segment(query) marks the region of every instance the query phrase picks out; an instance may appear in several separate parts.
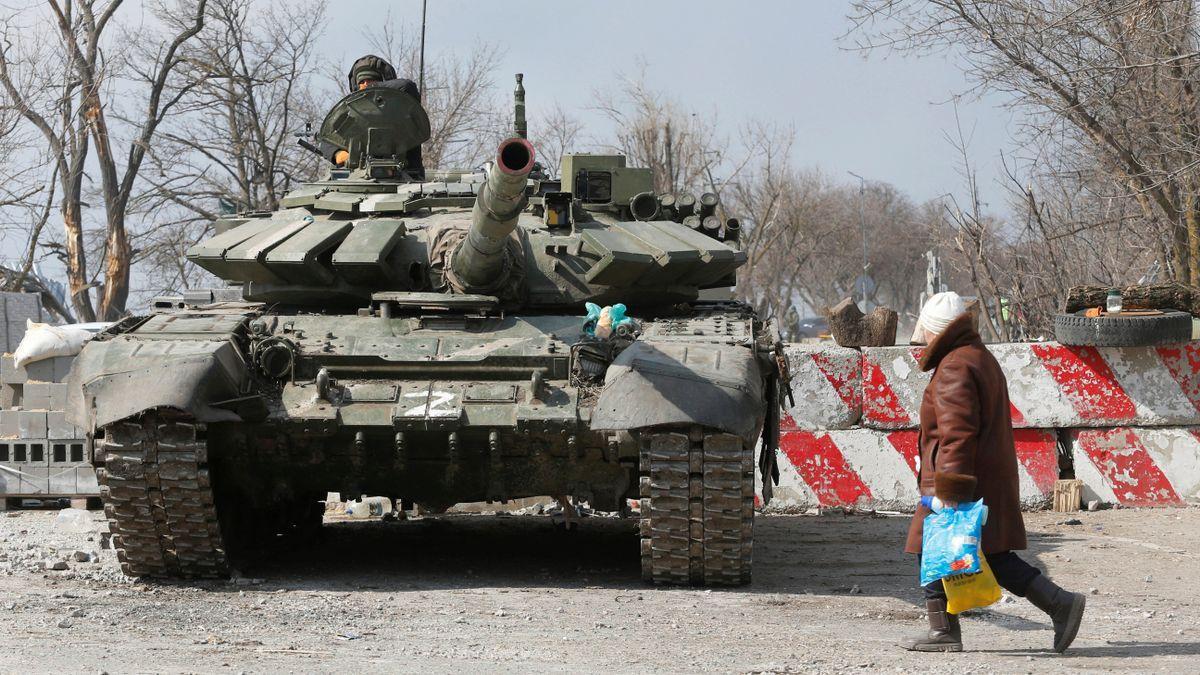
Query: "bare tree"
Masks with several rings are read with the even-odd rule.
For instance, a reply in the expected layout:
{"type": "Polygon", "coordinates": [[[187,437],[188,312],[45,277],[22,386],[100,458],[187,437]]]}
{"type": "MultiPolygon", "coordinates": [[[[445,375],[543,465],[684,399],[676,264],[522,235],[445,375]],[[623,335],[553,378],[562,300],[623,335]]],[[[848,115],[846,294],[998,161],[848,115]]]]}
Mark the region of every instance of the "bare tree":
{"type": "Polygon", "coordinates": [[[598,145],[607,150],[626,155],[631,165],[651,168],[657,192],[671,193],[683,190],[702,190],[709,181],[705,171],[713,162],[712,154],[725,145],[726,140],[716,134],[716,120],[711,116],[687,110],[680,104],[647,83],[644,69],[635,77],[622,77],[618,90],[599,90],[593,94],[597,104],[593,107],[610,121],[612,128],[611,137],[598,139],[598,145]]]}
{"type": "Polygon", "coordinates": [[[817,312],[851,294],[855,280],[862,272],[862,234],[859,199],[864,200],[870,272],[878,284],[872,299],[906,313],[914,311],[925,279],[921,256],[930,244],[930,230],[919,209],[895,187],[882,182],[869,182],[863,195],[858,188],[836,183],[816,169],[798,170],[791,163],[792,133],[760,124],[750,124],[735,152],[746,159],[743,167],[731,166],[735,178],[725,183],[724,193],[730,210],[744,220],[746,233],[741,241],[749,260],[739,273],[737,293],[754,305],[761,315],[785,323],[805,312],[817,312]]]}
{"type": "Polygon", "coordinates": [[[64,255],[72,303],[80,319],[114,318],[122,314],[129,294],[132,254],[126,218],[143,163],[158,127],[196,80],[179,77],[184,45],[202,30],[206,0],[181,0],[175,5],[151,4],[149,10],[161,27],[162,36],[143,28],[139,40],[130,40],[113,21],[124,0],[49,0],[44,24],[53,27],[45,31],[18,25],[16,16],[0,22],[0,84],[17,112],[40,132],[56,167],[60,185],[59,198],[64,230],[64,255]],[[96,168],[104,213],[101,271],[89,269],[83,212],[84,176],[90,164],[96,168]],[[129,132],[124,159],[118,157],[119,127],[129,132]],[[94,275],[101,279],[98,302],[94,306],[89,292],[94,275]],[[105,45],[113,42],[113,54],[106,54],[105,45]],[[142,51],[133,45],[151,45],[142,51]]]}
{"type": "Polygon", "coordinates": [[[326,20],[324,0],[301,2],[234,0],[210,0],[205,29],[186,50],[187,58],[204,77],[182,97],[175,114],[163,124],[149,158],[153,168],[144,177],[144,188],[135,207],[146,223],[133,238],[147,289],[154,292],[175,291],[190,287],[202,276],[183,259],[187,248],[211,232],[212,223],[225,212],[266,211],[278,210],[280,198],[298,183],[316,178],[323,159],[299,146],[295,135],[309,122],[319,123],[323,112],[312,98],[316,69],[314,52],[326,20]]]}
{"type": "MultiPolygon", "coordinates": [[[[853,3],[864,46],[893,48],[911,52],[945,50],[956,55],[980,89],[1003,92],[1028,114],[1024,140],[1032,146],[1051,145],[1055,152],[1038,160],[1034,173],[1044,180],[1050,171],[1077,183],[1071,172],[1090,173],[1087,182],[1097,187],[1093,167],[1103,173],[1113,192],[1137,207],[1144,224],[1163,233],[1150,238],[1167,242],[1164,263],[1173,279],[1200,284],[1200,108],[1196,96],[1200,52],[1194,0],[1131,0],[1107,2],[1068,0],[857,0],[853,3]]],[[[1043,223],[1057,211],[1038,210],[1043,223]]]]}
{"type": "Polygon", "coordinates": [[[564,109],[559,102],[555,102],[546,114],[535,119],[530,128],[530,136],[535,139],[541,163],[551,177],[558,176],[563,155],[569,152],[580,150],[581,134],[583,130],[583,124],[579,119],[564,109]]]}

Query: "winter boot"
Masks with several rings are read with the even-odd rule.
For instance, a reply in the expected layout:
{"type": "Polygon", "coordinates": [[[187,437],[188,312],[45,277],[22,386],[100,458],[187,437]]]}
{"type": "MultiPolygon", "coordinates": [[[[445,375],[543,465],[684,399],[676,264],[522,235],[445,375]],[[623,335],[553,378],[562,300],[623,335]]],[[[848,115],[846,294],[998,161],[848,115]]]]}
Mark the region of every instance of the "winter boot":
{"type": "Polygon", "coordinates": [[[946,600],[927,600],[926,604],[929,626],[928,633],[905,643],[901,646],[910,651],[927,652],[962,652],[961,630],[959,619],[956,615],[949,614],[946,610],[946,600]]]}
{"type": "Polygon", "coordinates": [[[1086,602],[1086,596],[1066,591],[1053,583],[1046,576],[1039,574],[1034,578],[1026,592],[1027,599],[1052,619],[1054,630],[1053,651],[1060,653],[1064,652],[1076,637],[1082,618],[1086,602]]]}

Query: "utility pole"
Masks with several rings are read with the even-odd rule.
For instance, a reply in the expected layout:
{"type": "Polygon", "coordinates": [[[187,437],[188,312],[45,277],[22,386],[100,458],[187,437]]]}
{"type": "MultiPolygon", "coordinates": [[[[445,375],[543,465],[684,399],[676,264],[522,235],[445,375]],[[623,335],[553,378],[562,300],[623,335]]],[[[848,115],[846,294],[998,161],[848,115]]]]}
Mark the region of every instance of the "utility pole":
{"type": "Polygon", "coordinates": [[[859,198],[859,215],[862,246],[862,270],[857,285],[861,285],[861,292],[864,312],[870,310],[868,299],[869,292],[868,285],[870,279],[868,275],[869,267],[869,262],[867,236],[865,220],[865,178],[852,171],[846,171],[852,176],[858,179],[860,183],[859,198]]]}
{"type": "Polygon", "coordinates": [[[419,70],[419,91],[423,97],[425,90],[425,79],[424,75],[425,57],[426,16],[427,12],[427,0],[422,0],[422,15],[420,45],[419,70]]]}

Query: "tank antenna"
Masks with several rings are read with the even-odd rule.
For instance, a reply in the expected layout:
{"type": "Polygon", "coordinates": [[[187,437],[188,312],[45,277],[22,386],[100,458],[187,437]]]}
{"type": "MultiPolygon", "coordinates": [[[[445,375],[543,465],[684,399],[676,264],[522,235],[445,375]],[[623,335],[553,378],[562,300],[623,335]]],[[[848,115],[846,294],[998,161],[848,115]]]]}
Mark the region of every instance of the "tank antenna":
{"type": "Polygon", "coordinates": [[[523,86],[523,74],[518,72],[515,76],[516,80],[516,85],[514,93],[514,131],[516,136],[523,139],[527,138],[527,125],[525,111],[525,90],[523,86]]]}
{"type": "Polygon", "coordinates": [[[422,0],[422,14],[420,44],[419,69],[419,93],[423,96],[425,92],[425,47],[426,25],[427,0],[422,0]]]}

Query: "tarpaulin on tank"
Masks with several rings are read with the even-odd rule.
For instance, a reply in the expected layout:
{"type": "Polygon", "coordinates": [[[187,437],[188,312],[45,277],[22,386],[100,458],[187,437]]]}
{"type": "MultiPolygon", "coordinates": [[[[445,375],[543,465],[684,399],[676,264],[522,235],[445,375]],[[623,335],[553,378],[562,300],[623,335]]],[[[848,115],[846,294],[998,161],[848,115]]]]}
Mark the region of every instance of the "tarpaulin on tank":
{"type": "Polygon", "coordinates": [[[232,411],[214,407],[210,404],[237,398],[244,371],[242,359],[229,339],[181,339],[161,340],[141,338],[135,333],[87,344],[74,362],[69,379],[67,416],[75,426],[90,430],[157,408],[181,409],[199,422],[238,421],[239,417],[232,411]]]}
{"type": "Polygon", "coordinates": [[[698,424],[736,434],[752,445],[760,434],[760,414],[764,405],[762,379],[758,363],[750,349],[722,345],[637,341],[620,353],[607,370],[604,386],[590,421],[593,430],[621,430],[673,424],[698,424]]]}

